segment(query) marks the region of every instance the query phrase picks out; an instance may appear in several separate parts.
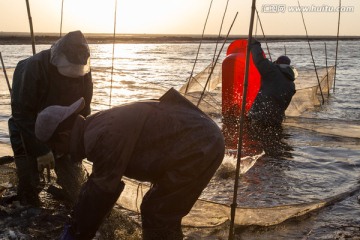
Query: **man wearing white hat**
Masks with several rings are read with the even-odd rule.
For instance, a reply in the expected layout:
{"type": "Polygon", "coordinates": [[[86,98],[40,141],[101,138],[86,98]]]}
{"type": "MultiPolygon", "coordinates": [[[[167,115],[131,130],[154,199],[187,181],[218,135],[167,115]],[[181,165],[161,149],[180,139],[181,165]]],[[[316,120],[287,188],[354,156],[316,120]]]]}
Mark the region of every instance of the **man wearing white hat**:
{"type": "Polygon", "coordinates": [[[84,36],[80,31],[75,31],[67,34],[61,38],[49,49],[42,51],[35,55],[26,59],[20,61],[17,65],[13,75],[11,106],[12,110],[12,116],[9,120],[9,130],[11,143],[14,154],[15,162],[17,169],[18,182],[17,191],[18,200],[24,205],[40,205],[38,193],[41,189],[39,186],[39,173],[44,167],[49,168],[55,168],[58,184],[62,186],[66,197],[71,201],[76,193],[80,186],[77,182],[81,174],[81,166],[75,166],[66,155],[59,161],[55,159],[51,149],[36,139],[34,131],[35,122],[38,112],[51,105],[69,105],[81,97],[85,99],[85,106],[81,113],[84,117],[90,114],[90,105],[92,97],[93,88],[89,62],[90,60],[90,51],[84,36]],[[55,167],[55,160],[58,161],[55,167]]]}
{"type": "Polygon", "coordinates": [[[38,139],[49,144],[56,153],[70,153],[73,159],[80,161],[85,158],[93,163],[93,170],[87,182],[83,185],[69,225],[66,226],[61,238],[62,240],[81,239],[92,239],[105,217],[110,211],[124,188],[124,184],[121,180],[123,176],[153,183],[152,188],[145,194],[141,207],[143,239],[163,239],[174,240],[183,239],[181,227],[181,220],[191,209],[221,163],[224,155],[224,140],[220,129],[210,118],[172,88],[157,101],[137,102],[112,108],[89,116],[85,119],[77,114],[85,106],[82,98],[68,107],[60,106],[51,106],[43,110],[38,116],[35,128],[35,132],[38,139]]]}

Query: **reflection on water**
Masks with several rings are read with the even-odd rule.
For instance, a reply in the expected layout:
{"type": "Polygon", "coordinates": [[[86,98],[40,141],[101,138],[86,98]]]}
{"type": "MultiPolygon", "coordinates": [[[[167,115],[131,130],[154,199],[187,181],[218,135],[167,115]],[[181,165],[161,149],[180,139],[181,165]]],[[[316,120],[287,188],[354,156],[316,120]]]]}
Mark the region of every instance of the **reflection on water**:
{"type": "MultiPolygon", "coordinates": [[[[314,132],[286,127],[283,130],[286,137],[286,149],[291,149],[279,157],[266,155],[258,159],[256,163],[245,175],[241,176],[239,186],[238,205],[245,207],[255,207],[260,206],[264,207],[284,205],[288,204],[307,203],[327,198],[343,192],[356,185],[359,178],[359,158],[360,150],[356,142],[347,141],[346,138],[340,137],[336,139],[325,135],[314,135],[314,132]],[[344,146],[340,146],[339,142],[347,142],[344,146]]],[[[216,181],[211,183],[208,187],[207,191],[212,192],[217,201],[229,204],[232,202],[231,193],[234,184],[227,179],[216,178],[216,181]]]]}
{"type": "MultiPolygon", "coordinates": [[[[286,141],[290,136],[284,133],[283,127],[272,127],[270,126],[266,127],[258,125],[256,126],[251,125],[246,118],[243,123],[242,136],[242,156],[252,156],[257,155],[264,151],[266,157],[275,157],[279,159],[288,158],[292,158],[291,154],[292,148],[286,141]]],[[[232,118],[228,119],[224,118],[222,121],[222,131],[224,135],[226,147],[228,149],[232,149],[237,150],[239,142],[239,133],[240,123],[232,118]]]]}

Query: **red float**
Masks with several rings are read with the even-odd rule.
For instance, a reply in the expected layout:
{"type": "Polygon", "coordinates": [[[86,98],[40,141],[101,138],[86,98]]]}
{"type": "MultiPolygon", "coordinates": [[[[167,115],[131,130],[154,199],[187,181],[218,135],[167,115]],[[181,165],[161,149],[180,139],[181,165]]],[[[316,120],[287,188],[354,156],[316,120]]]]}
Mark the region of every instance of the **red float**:
{"type": "MultiPolygon", "coordinates": [[[[222,114],[224,118],[238,118],[241,112],[243,94],[243,90],[245,71],[247,40],[245,39],[239,39],[230,44],[227,50],[226,57],[223,61],[222,66],[222,114]]],[[[256,67],[253,62],[252,56],[250,54],[248,81],[248,86],[246,99],[245,112],[248,113],[259,90],[261,82],[260,79],[261,77],[256,67]]]]}

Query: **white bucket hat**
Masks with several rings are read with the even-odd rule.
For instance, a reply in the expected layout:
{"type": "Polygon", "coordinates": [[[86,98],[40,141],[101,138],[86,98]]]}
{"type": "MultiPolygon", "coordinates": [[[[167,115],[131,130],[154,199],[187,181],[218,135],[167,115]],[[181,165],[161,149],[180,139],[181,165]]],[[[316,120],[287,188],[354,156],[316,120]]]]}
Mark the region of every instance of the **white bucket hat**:
{"type": "Polygon", "coordinates": [[[74,31],[70,32],[63,37],[58,40],[51,48],[51,55],[50,62],[58,68],[59,73],[65,76],[73,78],[77,78],[86,74],[90,72],[90,50],[84,35],[83,35],[81,31],[74,31]]]}
{"type": "Polygon", "coordinates": [[[47,107],[38,114],[35,125],[35,135],[40,141],[45,142],[49,140],[52,136],[59,124],[65,120],[73,114],[79,113],[85,106],[85,102],[84,98],[81,98],[69,106],[63,106],[55,105],[47,107]]]}

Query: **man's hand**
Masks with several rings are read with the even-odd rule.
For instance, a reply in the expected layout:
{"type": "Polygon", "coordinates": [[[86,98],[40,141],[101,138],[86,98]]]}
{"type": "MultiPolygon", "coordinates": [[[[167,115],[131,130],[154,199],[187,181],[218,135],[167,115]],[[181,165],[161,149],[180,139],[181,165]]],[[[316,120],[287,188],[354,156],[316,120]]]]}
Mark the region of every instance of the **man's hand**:
{"type": "Polygon", "coordinates": [[[52,151],[51,151],[46,154],[38,157],[37,158],[38,171],[42,173],[45,168],[49,171],[51,170],[49,169],[54,169],[55,165],[55,160],[52,151]]]}

